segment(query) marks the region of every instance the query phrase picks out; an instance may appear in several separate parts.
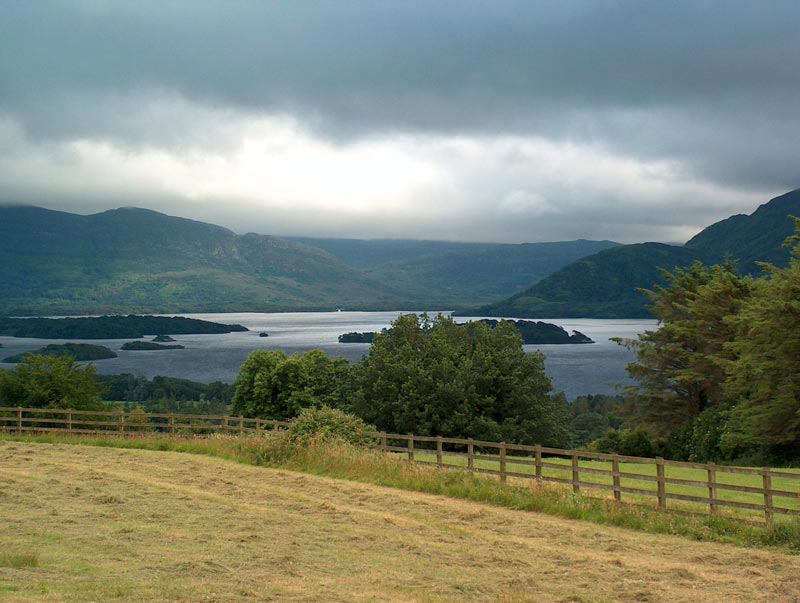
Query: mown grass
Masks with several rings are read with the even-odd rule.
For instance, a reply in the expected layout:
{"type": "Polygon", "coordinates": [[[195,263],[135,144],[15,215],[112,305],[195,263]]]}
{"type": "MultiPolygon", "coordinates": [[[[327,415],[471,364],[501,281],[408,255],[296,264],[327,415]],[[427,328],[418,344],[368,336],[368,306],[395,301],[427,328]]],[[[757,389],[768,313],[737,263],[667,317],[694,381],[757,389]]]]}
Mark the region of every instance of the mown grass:
{"type": "MultiPolygon", "coordinates": [[[[729,603],[793,603],[800,594],[800,556],[778,549],[762,550],[614,528],[443,496],[438,496],[286,470],[236,463],[206,455],[19,442],[0,441],[0,472],[5,480],[0,499],[4,528],[0,551],[37,552],[38,568],[0,568],[0,600],[19,603],[164,602],[202,601],[219,603],[341,601],[368,603],[391,601],[402,603],[614,603],[722,601],[729,603]]],[[[348,461],[348,454],[318,446],[331,465],[348,461]]],[[[274,456],[261,445],[258,453],[274,456]]]]}
{"type": "Polygon", "coordinates": [[[293,443],[281,432],[260,435],[176,438],[144,435],[134,438],[47,435],[37,436],[1,435],[3,440],[86,445],[181,452],[206,455],[258,466],[266,466],[463,499],[514,509],[546,513],[551,515],[659,534],[678,535],[696,540],[723,542],[756,547],[774,547],[800,553],[800,519],[789,517],[777,517],[771,526],[756,524],[732,517],[690,514],[659,510],[647,506],[616,503],[607,499],[574,494],[568,486],[516,479],[502,484],[497,478],[455,469],[445,471],[425,465],[411,464],[394,455],[334,442],[311,442],[301,445],[293,443]]]}
{"type": "Polygon", "coordinates": [[[35,552],[26,551],[20,552],[7,551],[5,552],[0,552],[0,568],[9,568],[16,569],[33,568],[38,567],[39,561],[39,555],[35,552]]]}

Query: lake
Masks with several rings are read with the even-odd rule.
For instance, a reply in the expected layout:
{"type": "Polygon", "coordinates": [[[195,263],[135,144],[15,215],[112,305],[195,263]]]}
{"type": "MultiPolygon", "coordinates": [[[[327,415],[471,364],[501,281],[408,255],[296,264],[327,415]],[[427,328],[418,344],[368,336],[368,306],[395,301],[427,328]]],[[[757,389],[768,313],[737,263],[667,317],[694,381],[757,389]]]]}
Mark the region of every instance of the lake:
{"type": "MultiPolygon", "coordinates": [[[[378,331],[388,326],[402,311],[387,312],[353,312],[182,314],[187,317],[245,326],[251,331],[217,335],[174,335],[175,342],[187,347],[182,350],[138,351],[124,351],[119,348],[130,339],[94,340],[69,340],[104,345],[119,354],[118,358],[95,361],[97,372],[104,374],[131,373],[148,377],[161,375],[184,378],[206,383],[214,381],[233,382],[239,368],[252,351],[260,349],[279,349],[289,354],[319,348],[331,356],[341,356],[355,362],[368,352],[370,344],[339,344],[338,335],[348,332],[378,331]],[[267,332],[269,337],[259,337],[260,332],[267,332]]],[[[655,328],[656,320],[628,319],[556,319],[541,319],[559,325],[568,331],[577,330],[591,337],[597,343],[525,346],[526,350],[541,350],[545,355],[546,369],[557,390],[564,391],[570,401],[580,394],[615,393],[614,384],[630,384],[624,367],[635,358],[631,352],[610,341],[610,337],[635,338],[638,333],[655,328]]],[[[64,340],[0,337],[0,358],[39,348],[51,343],[64,343],[64,340]]],[[[471,317],[458,317],[458,322],[466,322],[471,317]]]]}

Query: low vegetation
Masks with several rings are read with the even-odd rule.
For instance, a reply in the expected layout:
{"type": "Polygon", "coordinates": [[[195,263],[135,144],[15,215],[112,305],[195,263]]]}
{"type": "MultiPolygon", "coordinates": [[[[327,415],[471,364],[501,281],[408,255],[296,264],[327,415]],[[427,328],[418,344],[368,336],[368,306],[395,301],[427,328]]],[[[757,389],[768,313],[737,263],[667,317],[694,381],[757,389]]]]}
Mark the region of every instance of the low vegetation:
{"type": "Polygon", "coordinates": [[[140,338],[147,335],[186,334],[221,334],[248,330],[240,325],[230,325],[183,317],[129,315],[119,316],[50,318],[12,318],[0,316],[0,335],[53,339],[103,339],[140,338]]]}
{"type": "Polygon", "coordinates": [[[127,351],[151,351],[166,350],[185,349],[185,346],[178,344],[161,344],[152,342],[136,341],[131,342],[127,342],[121,346],[121,349],[127,351]]]}
{"type": "Polygon", "coordinates": [[[105,346],[77,343],[66,343],[64,344],[50,344],[42,348],[32,351],[7,357],[1,361],[5,363],[20,363],[27,354],[43,355],[50,356],[69,356],[78,361],[90,361],[114,358],[118,356],[115,352],[105,346]]]}

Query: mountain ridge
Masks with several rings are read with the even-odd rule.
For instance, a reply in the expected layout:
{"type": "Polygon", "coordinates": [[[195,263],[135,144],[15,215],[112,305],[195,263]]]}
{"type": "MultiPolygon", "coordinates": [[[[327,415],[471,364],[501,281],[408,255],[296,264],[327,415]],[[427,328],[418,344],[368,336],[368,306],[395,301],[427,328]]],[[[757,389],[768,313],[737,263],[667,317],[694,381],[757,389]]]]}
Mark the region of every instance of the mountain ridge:
{"type": "Polygon", "coordinates": [[[665,284],[660,269],[672,271],[677,267],[685,267],[698,260],[708,264],[733,259],[744,273],[760,273],[759,262],[768,262],[780,266],[788,265],[790,254],[782,242],[795,231],[790,215],[800,215],[800,188],[771,199],[750,214],[738,214],[712,224],[681,246],[650,243],[619,246],[578,260],[519,293],[500,301],[463,311],[458,314],[492,315],[525,318],[645,318],[651,316],[646,308],[647,298],[640,290],[665,284]]]}
{"type": "Polygon", "coordinates": [[[617,243],[587,241],[518,245],[416,241],[395,242],[345,241],[353,257],[364,256],[364,249],[384,245],[384,257],[372,262],[368,271],[350,266],[326,250],[294,240],[254,233],[238,234],[224,227],[134,207],[119,208],[85,216],[30,206],[0,206],[0,281],[5,285],[0,293],[0,314],[31,315],[330,310],[340,308],[371,310],[406,308],[460,307],[469,303],[483,303],[511,294],[576,258],[617,243]]]}

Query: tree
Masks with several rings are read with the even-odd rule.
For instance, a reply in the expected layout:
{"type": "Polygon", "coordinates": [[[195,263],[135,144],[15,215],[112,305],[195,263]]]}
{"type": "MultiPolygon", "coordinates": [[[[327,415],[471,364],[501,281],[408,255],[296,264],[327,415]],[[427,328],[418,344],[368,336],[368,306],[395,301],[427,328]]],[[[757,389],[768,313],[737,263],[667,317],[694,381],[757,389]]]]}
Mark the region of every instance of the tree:
{"type": "Polygon", "coordinates": [[[94,378],[95,370],[93,365],[81,366],[70,356],[59,357],[43,355],[27,354],[15,370],[8,371],[0,369],[0,404],[7,406],[19,406],[33,408],[56,408],[94,410],[102,408],[100,387],[94,378]]]}
{"type": "Polygon", "coordinates": [[[663,271],[669,285],[645,292],[652,302],[650,310],[659,321],[658,330],[642,333],[637,340],[616,340],[636,353],[637,362],[627,365],[628,374],[639,383],[627,389],[627,402],[637,421],[663,437],[692,422],[707,409],[722,406],[730,402],[725,389],[725,382],[728,366],[733,357],[728,346],[733,339],[735,330],[730,321],[750,295],[754,285],[752,278],[739,276],[731,262],[710,267],[697,262],[687,269],[676,269],[674,273],[663,271]]]}
{"type": "Polygon", "coordinates": [[[377,335],[367,357],[354,367],[355,394],[351,403],[352,412],[387,431],[449,437],[470,437],[484,440],[564,445],[568,442],[568,408],[562,394],[551,395],[552,385],[544,370],[543,354],[527,354],[522,348],[522,337],[512,325],[503,322],[493,329],[477,321],[460,326],[447,317],[410,314],[399,317],[388,331],[377,335]]]}
{"type": "Polygon", "coordinates": [[[608,396],[601,394],[578,396],[570,405],[570,417],[569,428],[572,438],[571,446],[583,446],[601,437],[611,429],[619,429],[623,422],[618,413],[623,400],[621,396],[608,396]]]}
{"type": "Polygon", "coordinates": [[[283,351],[269,350],[259,350],[251,354],[241,368],[235,383],[235,392],[232,400],[231,414],[275,420],[285,420],[297,416],[301,409],[309,407],[340,406],[349,382],[349,365],[344,358],[332,359],[320,350],[312,350],[304,354],[286,355],[283,351]]]}
{"type": "MultiPolygon", "coordinates": [[[[736,359],[728,365],[726,393],[738,402],[731,414],[731,426],[722,441],[730,448],[770,447],[774,456],[797,459],[800,455],[800,236],[796,235],[787,239],[787,244],[794,244],[790,266],[784,270],[764,263],[767,276],[759,280],[751,296],[730,322],[737,336],[728,346],[728,351],[736,359]]],[[[794,218],[798,233],[800,233],[800,219],[794,218]]]]}

